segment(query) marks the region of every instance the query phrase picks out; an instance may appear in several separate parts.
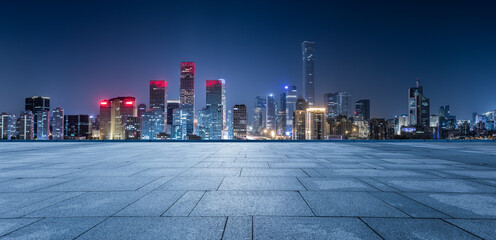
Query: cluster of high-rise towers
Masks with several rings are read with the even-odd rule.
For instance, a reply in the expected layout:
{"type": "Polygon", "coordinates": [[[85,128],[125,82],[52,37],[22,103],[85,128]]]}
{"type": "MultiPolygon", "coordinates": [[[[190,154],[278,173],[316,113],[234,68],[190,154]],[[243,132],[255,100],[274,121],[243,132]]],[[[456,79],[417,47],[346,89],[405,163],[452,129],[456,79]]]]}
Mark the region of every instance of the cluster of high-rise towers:
{"type": "Polygon", "coordinates": [[[404,114],[388,119],[370,117],[370,99],[355,100],[353,112],[350,93],[342,91],[326,93],[322,104],[317,104],[315,96],[315,42],[302,42],[303,88],[300,92],[296,86],[285,86],[278,99],[273,93],[263,97],[257,95],[253,111],[253,117],[249,123],[246,104],[238,104],[228,109],[226,102],[226,83],[224,79],[206,80],[206,106],[201,109],[195,109],[195,62],[180,62],[180,80],[179,99],[167,99],[168,83],[164,80],[149,80],[149,106],[144,103],[137,104],[136,98],[129,96],[111,98],[100,101],[99,105],[100,111],[98,115],[64,115],[64,109],[58,107],[50,111],[50,98],[34,96],[25,99],[25,110],[18,114],[1,113],[0,134],[1,139],[47,140],[78,139],[125,140],[160,140],[164,139],[181,140],[260,139],[293,139],[297,140],[350,139],[443,138],[461,138],[490,137],[495,134],[496,111],[491,111],[481,114],[474,113],[473,120],[457,120],[450,112],[449,105],[439,107],[439,114],[430,115],[430,100],[425,95],[418,79],[416,86],[408,89],[408,114],[404,114]]]}

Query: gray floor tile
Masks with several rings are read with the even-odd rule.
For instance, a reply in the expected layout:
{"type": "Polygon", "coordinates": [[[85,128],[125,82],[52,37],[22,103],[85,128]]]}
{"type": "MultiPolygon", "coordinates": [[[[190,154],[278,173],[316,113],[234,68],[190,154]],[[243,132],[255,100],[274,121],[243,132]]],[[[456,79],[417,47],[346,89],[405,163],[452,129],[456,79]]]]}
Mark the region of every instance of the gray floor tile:
{"type": "Polygon", "coordinates": [[[363,223],[363,222],[356,218],[341,218],[319,217],[255,217],[253,221],[254,227],[254,238],[257,239],[382,239],[363,223]]]}
{"type": "Polygon", "coordinates": [[[301,184],[296,177],[225,177],[219,189],[220,190],[283,190],[306,190],[301,184]]]}
{"type": "Polygon", "coordinates": [[[261,169],[247,168],[243,168],[241,174],[241,176],[296,176],[302,176],[307,177],[308,175],[300,169],[261,169]]]}
{"type": "Polygon", "coordinates": [[[28,218],[24,219],[0,219],[0,237],[4,235],[14,231],[20,228],[33,223],[40,220],[41,219],[33,218],[28,218]]]}
{"type": "Polygon", "coordinates": [[[376,218],[364,218],[363,220],[380,235],[386,239],[437,239],[441,240],[460,239],[478,239],[477,237],[439,219],[398,219],[376,218]]]}
{"type": "Polygon", "coordinates": [[[225,217],[139,217],[113,217],[108,219],[94,228],[82,235],[79,239],[168,239],[176,239],[180,240],[187,239],[220,239],[222,235],[226,220],[225,217]]]}
{"type": "Polygon", "coordinates": [[[53,205],[30,214],[27,216],[34,217],[56,217],[99,216],[110,216],[114,214],[138,199],[144,194],[136,192],[88,192],[90,193],[85,193],[76,197],[53,205]]]}
{"type": "Polygon", "coordinates": [[[251,240],[252,238],[252,217],[249,216],[245,217],[234,216],[232,217],[228,217],[226,228],[224,232],[223,239],[225,239],[230,240],[228,239],[239,240],[243,239],[246,240],[251,240]]]}
{"type": "Polygon", "coordinates": [[[207,192],[203,198],[200,201],[191,214],[191,216],[239,216],[262,215],[296,216],[313,216],[311,211],[297,192],[275,191],[217,191],[215,192],[207,192]]]}
{"type": "Polygon", "coordinates": [[[378,191],[378,190],[363,182],[359,180],[352,178],[310,178],[300,177],[299,179],[304,186],[309,190],[313,191],[317,190],[334,191],[378,191]]]}
{"type": "Polygon", "coordinates": [[[457,193],[404,193],[404,195],[449,215],[456,218],[496,218],[496,194],[479,194],[457,193]]]}
{"type": "Polygon", "coordinates": [[[178,199],[182,197],[185,193],[184,191],[155,191],[148,194],[142,198],[123,209],[114,215],[117,216],[160,216],[175,203],[178,199]]]}
{"type": "Polygon", "coordinates": [[[47,218],[25,227],[5,236],[3,239],[17,239],[21,240],[30,239],[34,240],[51,239],[72,239],[78,236],[104,220],[106,218],[91,217],[93,218],[81,217],[76,218],[47,218]]]}
{"type": "Polygon", "coordinates": [[[472,220],[466,219],[447,219],[445,220],[463,229],[484,239],[489,240],[496,240],[496,219],[494,220],[476,220],[470,219],[472,220]]]}
{"type": "Polygon", "coordinates": [[[363,192],[335,192],[313,191],[309,191],[307,192],[300,192],[303,196],[317,216],[358,216],[363,217],[367,216],[372,217],[409,217],[406,214],[380,200],[369,193],[363,192]]]}
{"type": "Polygon", "coordinates": [[[51,187],[45,188],[39,191],[47,191],[51,192],[58,191],[133,191],[157,179],[157,177],[83,177],[85,178],[80,178],[73,181],[64,183],[51,187]]]}
{"type": "Polygon", "coordinates": [[[224,177],[183,177],[179,176],[174,178],[159,188],[158,190],[162,191],[169,190],[217,190],[221,183],[224,177]]]}

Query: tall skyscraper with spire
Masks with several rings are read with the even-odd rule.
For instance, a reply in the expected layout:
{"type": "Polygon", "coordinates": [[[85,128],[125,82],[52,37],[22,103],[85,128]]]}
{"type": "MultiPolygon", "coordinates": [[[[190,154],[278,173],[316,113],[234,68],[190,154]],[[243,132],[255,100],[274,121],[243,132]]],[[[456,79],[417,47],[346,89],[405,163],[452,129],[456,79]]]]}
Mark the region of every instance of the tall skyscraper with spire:
{"type": "Polygon", "coordinates": [[[309,106],[313,106],[315,102],[314,77],[314,63],[315,59],[314,55],[315,47],[315,42],[304,41],[302,44],[302,49],[303,71],[303,91],[304,97],[307,102],[309,106]]]}
{"type": "Polygon", "coordinates": [[[408,100],[409,108],[409,122],[410,126],[417,127],[417,133],[425,132],[429,132],[430,122],[430,100],[423,95],[423,89],[418,78],[416,82],[416,87],[409,88],[409,96],[408,100]]]}
{"type": "Polygon", "coordinates": [[[180,108],[182,112],[185,116],[185,121],[183,122],[187,125],[182,128],[186,131],[181,135],[186,136],[193,134],[194,128],[194,115],[195,109],[194,111],[195,99],[194,85],[195,75],[195,66],[194,62],[181,62],[180,77],[180,108]]]}

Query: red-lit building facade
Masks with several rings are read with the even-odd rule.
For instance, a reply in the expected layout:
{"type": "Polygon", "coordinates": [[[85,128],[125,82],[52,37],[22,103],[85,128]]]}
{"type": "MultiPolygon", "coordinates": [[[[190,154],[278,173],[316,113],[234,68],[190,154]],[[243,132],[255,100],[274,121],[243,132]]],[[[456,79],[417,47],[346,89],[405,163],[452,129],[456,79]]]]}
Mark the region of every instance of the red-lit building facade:
{"type": "Polygon", "coordinates": [[[119,97],[111,99],[100,101],[100,139],[105,140],[121,140],[126,139],[126,122],[129,122],[129,118],[137,118],[137,112],[136,99],[133,97],[119,97]]]}

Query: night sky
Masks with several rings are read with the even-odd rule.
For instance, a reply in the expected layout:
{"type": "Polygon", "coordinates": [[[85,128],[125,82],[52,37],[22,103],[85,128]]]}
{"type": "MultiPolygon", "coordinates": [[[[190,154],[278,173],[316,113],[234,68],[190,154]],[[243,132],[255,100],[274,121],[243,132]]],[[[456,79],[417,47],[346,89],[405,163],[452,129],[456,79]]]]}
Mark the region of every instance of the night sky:
{"type": "Polygon", "coordinates": [[[148,105],[148,80],[165,79],[169,84],[168,99],[177,99],[179,94],[179,67],[181,61],[194,61],[196,65],[196,109],[205,106],[205,80],[226,78],[228,107],[237,104],[248,104],[250,115],[255,96],[282,93],[284,85],[296,85],[301,91],[302,79],[301,42],[307,40],[316,42],[316,91],[317,103],[322,104],[324,92],[345,91],[351,93],[353,101],[366,98],[371,99],[371,117],[390,117],[407,112],[407,89],[415,84],[415,79],[420,77],[424,87],[424,94],[431,99],[431,113],[437,113],[438,106],[449,104],[453,113],[460,119],[470,119],[473,111],[482,112],[496,108],[496,4],[482,1],[394,1],[388,2],[360,1],[317,2],[307,1],[274,1],[270,2],[242,1],[213,2],[205,1],[40,1],[0,0],[0,111],[18,113],[24,109],[24,98],[35,95],[52,97],[51,108],[61,106],[69,114],[87,114],[98,113],[98,103],[100,99],[131,95],[148,105]]]}

